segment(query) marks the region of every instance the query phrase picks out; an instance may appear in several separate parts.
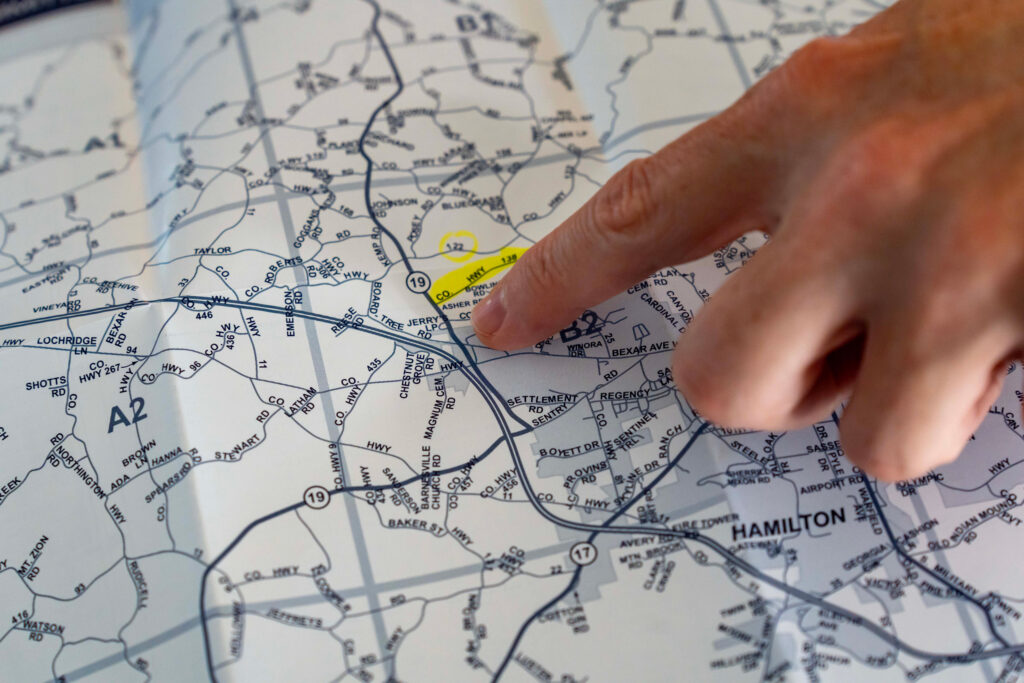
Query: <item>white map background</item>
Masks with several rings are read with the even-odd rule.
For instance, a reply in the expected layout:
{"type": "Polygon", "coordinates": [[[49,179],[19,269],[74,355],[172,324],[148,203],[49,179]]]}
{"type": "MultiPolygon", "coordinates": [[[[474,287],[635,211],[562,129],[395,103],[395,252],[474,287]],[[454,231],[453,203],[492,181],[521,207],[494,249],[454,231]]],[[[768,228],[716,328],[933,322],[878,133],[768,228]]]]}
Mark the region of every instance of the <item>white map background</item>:
{"type": "Polygon", "coordinates": [[[2,680],[560,680],[1018,680],[1022,659],[1021,506],[1024,478],[1016,371],[962,459],[917,481],[888,486],[863,479],[842,456],[833,420],[791,434],[729,433],[703,424],[671,388],[671,343],[707,297],[761,242],[752,235],[701,261],[659,273],[533,349],[506,355],[479,346],[466,319],[493,279],[439,305],[405,285],[411,270],[436,278],[509,247],[527,247],[562,221],[618,169],[713,115],[814,35],[844,32],[880,8],[868,0],[674,0],[596,1],[318,0],[242,3],[162,1],[95,10],[127,13],[129,29],[31,50],[0,62],[0,674],[2,680]],[[319,510],[303,502],[313,485],[333,492],[319,510]]]}

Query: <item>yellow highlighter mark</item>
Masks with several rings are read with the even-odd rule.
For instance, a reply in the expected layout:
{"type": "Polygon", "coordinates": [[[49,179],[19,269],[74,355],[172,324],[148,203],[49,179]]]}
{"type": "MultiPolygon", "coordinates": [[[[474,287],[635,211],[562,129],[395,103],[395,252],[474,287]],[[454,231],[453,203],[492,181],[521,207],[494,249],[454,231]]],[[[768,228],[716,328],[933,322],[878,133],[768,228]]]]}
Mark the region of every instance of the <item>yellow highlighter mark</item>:
{"type": "Polygon", "coordinates": [[[527,248],[517,247],[504,247],[497,253],[483,257],[462,266],[438,278],[432,285],[430,289],[430,296],[438,304],[448,301],[471,287],[489,279],[503,270],[513,265],[525,252],[527,248]]]}
{"type": "Polygon", "coordinates": [[[454,262],[464,262],[473,257],[476,253],[478,245],[477,238],[472,232],[464,230],[461,230],[447,233],[441,238],[438,251],[446,258],[454,262]]]}

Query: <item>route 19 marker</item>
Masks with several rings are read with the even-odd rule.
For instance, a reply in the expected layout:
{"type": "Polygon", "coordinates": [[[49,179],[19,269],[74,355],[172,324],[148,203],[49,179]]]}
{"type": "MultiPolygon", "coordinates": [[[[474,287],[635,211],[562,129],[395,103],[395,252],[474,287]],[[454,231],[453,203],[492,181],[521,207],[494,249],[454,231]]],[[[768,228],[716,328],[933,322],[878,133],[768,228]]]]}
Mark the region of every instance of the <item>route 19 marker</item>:
{"type": "Polygon", "coordinates": [[[409,290],[415,293],[419,294],[427,292],[430,288],[431,284],[431,279],[427,274],[421,271],[412,271],[407,275],[406,284],[409,290]]]}
{"type": "Polygon", "coordinates": [[[306,489],[303,496],[305,504],[312,509],[321,509],[325,507],[329,504],[331,497],[330,492],[322,486],[315,485],[306,489]]]}
{"type": "Polygon", "coordinates": [[[591,564],[596,560],[598,552],[596,546],[589,542],[580,542],[573,545],[570,549],[569,555],[571,560],[576,564],[580,566],[586,566],[591,564]]]}

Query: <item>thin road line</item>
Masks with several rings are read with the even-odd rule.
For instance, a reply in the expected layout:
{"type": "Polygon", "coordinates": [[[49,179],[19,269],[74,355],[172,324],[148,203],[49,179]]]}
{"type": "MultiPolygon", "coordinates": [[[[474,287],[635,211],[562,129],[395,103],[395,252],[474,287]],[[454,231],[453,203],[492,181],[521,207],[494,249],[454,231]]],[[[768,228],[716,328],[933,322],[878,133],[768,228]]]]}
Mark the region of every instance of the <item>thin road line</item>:
{"type": "MultiPolygon", "coordinates": [[[[964,600],[978,607],[984,614],[993,637],[1004,647],[1010,647],[1010,643],[998,632],[990,612],[981,602],[975,599],[957,586],[907,553],[897,541],[875,491],[872,483],[866,476],[862,475],[869,496],[882,524],[888,538],[897,554],[916,567],[941,583],[964,600]]],[[[832,419],[838,430],[839,427],[839,418],[833,411],[832,419]]]]}
{"type": "MultiPolygon", "coordinates": [[[[152,300],[137,300],[124,304],[118,304],[70,313],[48,316],[46,322],[90,315],[99,315],[113,311],[163,303],[180,304],[193,311],[198,303],[212,308],[218,306],[284,315],[316,321],[377,336],[420,349],[442,357],[450,361],[476,383],[477,388],[483,392],[479,378],[476,374],[468,372],[467,364],[449,352],[420,338],[400,334],[335,317],[295,308],[288,308],[262,303],[196,295],[166,297],[152,300]]],[[[42,318],[26,321],[14,322],[0,327],[0,331],[9,327],[17,327],[42,321],[42,318]]],[[[528,424],[519,421],[525,428],[532,429],[528,424]]],[[[511,416],[515,415],[508,409],[511,416]]]]}
{"type": "MultiPolygon", "coordinates": [[[[515,651],[530,625],[542,614],[565,598],[578,585],[584,565],[578,565],[569,583],[564,590],[547,603],[537,610],[521,625],[502,662],[495,672],[492,680],[496,683],[505,671],[515,651]]],[[[634,497],[618,509],[614,514],[601,524],[601,527],[609,527],[623,514],[658,484],[663,480],[666,475],[674,470],[675,466],[690,449],[700,436],[709,427],[707,422],[700,425],[680,451],[664,469],[646,485],[638,491],[634,497]]],[[[587,537],[587,542],[592,543],[602,531],[596,529],[587,537]]]]}
{"type": "MultiPolygon", "coordinates": [[[[968,606],[957,600],[955,608],[963,624],[965,632],[970,641],[981,642],[972,616],[968,606]]],[[[924,505],[923,496],[915,495],[911,497],[911,504],[921,520],[928,520],[932,518],[924,505]]],[[[985,660],[982,664],[985,680],[997,681],[997,674],[993,669],[991,661],[985,660]]],[[[938,563],[944,564],[948,567],[952,566],[941,546],[937,545],[932,553],[938,563]]],[[[938,542],[938,537],[934,529],[930,528],[923,532],[923,536],[930,542],[938,542]]]]}
{"type": "MultiPolygon", "coordinates": [[[[656,527],[635,526],[609,527],[579,523],[557,517],[535,502],[535,495],[527,480],[521,475],[524,471],[516,449],[509,448],[514,454],[514,463],[532,503],[541,515],[560,526],[576,530],[618,534],[668,536],[687,539],[709,548],[729,562],[762,582],[820,608],[840,615],[855,625],[861,626],[892,646],[922,660],[962,663],[1006,656],[1024,651],[1024,644],[966,653],[938,653],[923,651],[906,643],[862,616],[772,577],[733,553],[716,541],[692,530],[683,531],[656,527]]],[[[454,356],[421,340],[403,337],[386,331],[353,324],[345,320],[301,310],[287,311],[282,307],[208,297],[173,297],[146,303],[173,302],[188,306],[201,303],[211,306],[223,306],[303,317],[395,340],[440,355],[459,364],[454,356]]],[[[466,372],[466,368],[460,365],[456,366],[478,390],[483,391],[475,374],[466,372]]],[[[283,514],[299,507],[305,503],[298,503],[283,510],[283,514]]],[[[91,313],[100,313],[107,309],[94,309],[91,313]]],[[[506,442],[504,433],[497,443],[506,442]]],[[[516,437],[526,432],[515,432],[510,435],[516,437]]],[[[205,592],[206,580],[201,583],[205,592]]],[[[123,308],[124,305],[106,308],[123,308]]]]}
{"type": "Polygon", "coordinates": [[[133,300],[129,302],[70,312],[48,316],[28,319],[0,324],[0,331],[33,325],[69,319],[78,317],[101,314],[124,309],[129,309],[139,306],[147,305],[154,302],[148,301],[133,300]]]}
{"type": "MultiPolygon", "coordinates": [[[[380,660],[387,660],[387,632],[380,606],[379,597],[374,589],[374,577],[365,536],[362,528],[356,501],[347,495],[344,500],[352,541],[370,609],[380,660]]],[[[255,115],[258,119],[262,129],[266,127],[266,120],[252,63],[235,0],[226,0],[232,15],[234,32],[255,115]]],[[[328,387],[329,383],[322,358],[324,358],[315,322],[308,318],[303,318],[306,337],[318,386],[328,387]]],[[[296,234],[288,202],[288,197],[278,182],[274,184],[274,196],[277,201],[284,235],[293,257],[297,258],[296,234]]],[[[339,442],[339,431],[334,419],[333,392],[321,393],[321,405],[330,440],[338,450],[344,480],[349,481],[345,459],[341,454],[342,448],[339,442]]],[[[280,168],[269,133],[260,135],[269,168],[280,168]]],[[[206,660],[211,680],[217,680],[204,619],[204,639],[206,643],[206,660]]],[[[303,278],[307,277],[306,270],[302,267],[303,278]]],[[[372,126],[373,116],[366,127],[372,126]]],[[[393,664],[388,662],[388,669],[393,668],[393,664]]]]}
{"type": "Polygon", "coordinates": [[[750,88],[752,84],[751,79],[742,60],[741,56],[735,44],[731,39],[731,32],[723,14],[718,4],[717,0],[707,0],[711,10],[722,34],[722,35],[745,90],[750,88]]]}
{"type": "MultiPolygon", "coordinates": [[[[689,538],[710,547],[757,578],[777,588],[825,609],[841,614],[857,624],[865,627],[893,646],[926,660],[964,662],[1001,656],[1024,651],[1024,645],[1007,645],[992,625],[991,616],[987,610],[960,590],[901,550],[884,514],[879,511],[880,516],[890,540],[899,554],[984,611],[995,636],[1005,645],[1000,648],[973,653],[957,654],[929,653],[907,645],[885,630],[855,614],[773,578],[733,554],[716,542],[703,536],[654,528],[630,528],[622,530],[631,533],[648,533],[689,538]]],[[[289,314],[336,325],[340,325],[415,346],[458,363],[457,359],[447,352],[416,339],[404,337],[382,330],[355,325],[343,320],[296,309],[289,314]]],[[[173,301],[188,305],[194,302],[286,314],[285,309],[270,305],[200,297],[173,297],[148,303],[173,301]]],[[[549,520],[566,527],[581,530],[593,530],[593,526],[567,522],[548,512],[541,505],[537,510],[549,520]]],[[[70,313],[49,317],[55,319],[102,312],[128,307],[128,305],[115,305],[89,311],[70,313]]],[[[526,487],[530,487],[516,449],[512,448],[515,464],[526,487]]],[[[868,492],[876,508],[880,510],[880,504],[869,482],[868,492]]],[[[475,375],[467,372],[466,376],[483,393],[475,375]]],[[[528,495],[532,494],[532,488],[527,488],[528,495]]]]}
{"type": "MultiPolygon", "coordinates": [[[[209,576],[217,566],[255,528],[267,522],[306,506],[304,500],[263,516],[247,525],[223,551],[207,566],[202,577],[200,593],[200,620],[202,625],[205,650],[208,667],[212,666],[207,620],[205,613],[205,595],[209,576]]],[[[366,485],[351,487],[339,487],[332,490],[332,494],[386,491],[410,485],[429,477],[442,476],[460,471],[468,467],[473,467],[493,453],[496,448],[504,442],[504,438],[499,438],[479,456],[475,456],[468,461],[446,468],[432,472],[425,472],[394,484],[366,485]]],[[[371,607],[374,614],[383,619],[380,607],[371,607]]],[[[353,496],[345,496],[345,500],[355,502],[353,496]]],[[[210,668],[209,673],[214,680],[214,669],[210,668]]],[[[370,591],[366,590],[364,594],[370,596],[370,591]]]]}
{"type": "MultiPolygon", "coordinates": [[[[530,159],[519,171],[535,167],[575,160],[581,155],[586,156],[600,152],[605,154],[622,143],[645,132],[707,120],[720,112],[705,112],[689,115],[661,119],[637,126],[624,132],[607,143],[583,150],[580,155],[564,152],[530,159]]],[[[191,224],[217,214],[262,204],[280,201],[276,195],[266,195],[228,203],[187,216],[177,223],[172,231],[177,232],[191,224]]],[[[65,261],[65,265],[81,265],[88,261],[92,264],[99,259],[138,250],[153,248],[166,240],[168,234],[164,233],[147,242],[94,251],[91,255],[65,261]]],[[[438,182],[449,177],[451,173],[436,173],[404,177],[379,179],[374,182],[374,188],[414,186],[424,183],[438,182]]],[[[361,181],[349,181],[329,185],[330,191],[337,193],[363,189],[365,183],[361,181]]],[[[0,282],[0,288],[44,277],[46,272],[24,274],[0,282]]],[[[308,200],[309,196],[302,193],[288,193],[286,201],[308,200]]]]}
{"type": "MultiPolygon", "coordinates": [[[[200,627],[201,617],[197,615],[173,626],[134,645],[127,646],[124,652],[108,655],[93,661],[65,674],[66,680],[70,681],[85,677],[111,667],[124,664],[126,655],[129,660],[133,660],[148,651],[184,633],[200,627]]],[[[376,589],[381,593],[408,589],[471,576],[480,577],[481,565],[477,563],[376,583],[376,589]]],[[[250,614],[273,607],[284,608],[309,606],[324,603],[325,595],[318,592],[297,597],[255,602],[247,601],[245,605],[245,613],[250,614]]],[[[535,560],[563,554],[568,551],[573,541],[564,541],[553,545],[524,552],[525,560],[535,560]]],[[[347,599],[363,597],[363,586],[351,586],[347,588],[332,589],[337,594],[347,599]]],[[[226,606],[219,609],[207,609],[205,617],[210,620],[233,616],[233,611],[226,606]]]]}
{"type": "MultiPolygon", "coordinates": [[[[593,530],[595,527],[603,533],[622,533],[635,534],[642,533],[659,535],[683,537],[708,546],[734,564],[766,583],[800,598],[809,603],[842,615],[855,623],[863,626],[887,642],[915,656],[925,659],[959,662],[964,662],[1001,656],[1022,650],[1021,646],[1005,647],[987,651],[963,654],[944,654],[928,653],[907,645],[885,630],[855,614],[788,585],[763,573],[745,561],[733,555],[718,543],[694,532],[683,532],[658,528],[630,527],[597,527],[580,524],[561,519],[547,511],[533,495],[530,501],[540,513],[551,521],[568,528],[593,530]]],[[[402,256],[406,266],[411,268],[398,240],[373,216],[375,223],[395,244],[402,256]]],[[[521,475],[525,473],[514,442],[510,442],[514,462],[521,475]]],[[[467,377],[474,377],[490,385],[474,366],[472,375],[467,372],[467,377]]],[[[498,394],[495,390],[494,395],[484,392],[484,397],[488,400],[489,408],[493,406],[493,396],[498,394]]],[[[391,335],[367,328],[363,331],[381,336],[391,337],[391,335]]],[[[341,323],[336,319],[332,319],[326,316],[318,316],[312,319],[323,319],[327,322],[341,323]]],[[[735,61],[738,56],[738,51],[730,43],[729,47],[735,61]]],[[[367,179],[365,195],[369,207],[369,179],[367,179]]],[[[453,340],[466,353],[465,346],[453,335],[453,340]]],[[[528,479],[524,478],[524,487],[532,494],[528,479]]],[[[745,74],[738,62],[737,67],[745,82],[750,79],[744,78],[745,74]]],[[[51,319],[74,317],[69,314],[59,316],[52,316],[51,319]]],[[[414,344],[404,337],[400,341],[419,346],[427,345],[414,344]]],[[[503,432],[507,435],[507,428],[502,420],[503,432]]],[[[713,0],[709,0],[713,6],[713,11],[718,9],[713,0]]],[[[434,354],[440,351],[428,346],[434,354]]],[[[467,353],[471,366],[473,360],[467,353]]],[[[372,165],[372,161],[366,156],[368,163],[372,165]]],[[[228,305],[217,301],[216,305],[228,305]]],[[[720,11],[715,13],[721,19],[720,11]]],[[[447,316],[441,316],[448,323],[447,316]]],[[[298,315],[298,310],[292,313],[298,315]]]]}
{"type": "MultiPolygon", "coordinates": [[[[727,557],[731,557],[730,553],[715,542],[709,539],[703,538],[695,532],[683,533],[685,532],[674,532],[670,530],[621,527],[611,528],[611,524],[616,518],[622,514],[634,503],[636,499],[621,508],[612,518],[596,528],[592,525],[583,525],[574,523],[558,518],[550,513],[532,496],[531,501],[535,506],[545,517],[557,519],[560,525],[578,529],[584,528],[596,529],[591,533],[591,538],[595,538],[599,533],[651,533],[661,535],[672,535],[681,536],[687,538],[709,545],[727,557]]],[[[941,658],[950,661],[961,662],[990,657],[991,656],[1001,656],[1007,652],[1017,652],[1021,650],[1020,646],[1006,647],[999,649],[985,652],[971,653],[978,656],[966,655],[932,655],[928,653],[922,653],[927,658],[941,658]]],[[[759,578],[788,592],[801,597],[806,600],[809,598],[812,604],[821,604],[828,605],[828,603],[793,588],[766,575],[761,575],[759,578]]],[[[493,396],[485,392],[483,393],[490,404],[496,396],[501,396],[494,389],[478,369],[472,366],[472,358],[470,358],[468,352],[460,341],[455,336],[452,331],[452,339],[467,355],[475,373],[479,373],[479,379],[483,380],[490,388],[494,392],[493,396]]],[[[737,65],[741,78],[748,87],[749,85],[749,78],[742,67],[742,62],[739,61],[739,55],[735,45],[729,42],[729,48],[737,65]]],[[[394,235],[389,232],[380,225],[374,215],[374,221],[395,243],[401,253],[406,266],[411,269],[408,259],[394,235]]],[[[379,14],[379,8],[376,3],[369,0],[374,5],[376,12],[373,29],[375,34],[380,39],[385,52],[387,48],[377,28],[376,21],[379,14]]],[[[697,437],[708,425],[702,424],[690,441],[678,457],[682,457],[682,455],[690,446],[695,441],[697,437]]],[[[716,17],[724,28],[724,20],[714,0],[709,0],[716,17]]],[[[870,622],[866,622],[857,615],[852,615],[857,617],[854,621],[863,625],[872,630],[874,630],[870,627],[879,628],[870,622]]],[[[886,631],[882,631],[875,634],[887,639],[892,638],[895,643],[900,647],[901,643],[886,631]]],[[[518,469],[522,467],[522,463],[517,453],[514,448],[514,443],[510,440],[513,450],[513,457],[518,469]]],[[[743,560],[733,557],[732,561],[743,567],[749,571],[752,566],[748,564],[743,560]]],[[[921,656],[920,651],[903,644],[902,648],[916,656],[921,656]]],[[[672,468],[666,468],[649,486],[657,484],[661,479],[672,468]]],[[[369,207],[369,195],[370,179],[368,173],[367,181],[365,185],[367,203],[369,207]]],[[[830,605],[825,608],[845,615],[852,614],[840,609],[838,610],[830,605]]],[[[510,435],[504,425],[504,421],[499,418],[504,428],[505,438],[510,438],[510,435]]],[[[295,506],[290,506],[281,513],[288,512],[303,504],[300,503],[295,506]]],[[[532,493],[528,482],[524,477],[524,486],[532,493]]],[[[269,517],[265,517],[252,523],[254,525],[261,523],[269,517]]],[[[895,540],[890,529],[886,525],[886,529],[890,536],[891,540],[895,540]]],[[[755,577],[761,573],[758,569],[753,568],[755,577]]],[[[70,315],[66,315],[56,319],[64,319],[75,316],[70,315]]],[[[368,329],[363,330],[370,333],[377,333],[379,332],[368,329]]],[[[578,571],[574,577],[574,582],[578,580],[579,573],[578,571]]],[[[871,491],[869,482],[869,492],[874,500],[874,493],[871,491]]],[[[306,317],[307,321],[314,319],[307,316],[296,316],[299,317],[306,317]]],[[[360,142],[360,148],[365,137],[365,131],[364,135],[360,142]]],[[[366,156],[368,163],[372,165],[372,161],[366,156]]],[[[394,65],[389,53],[388,60],[394,65]]],[[[408,343],[408,339],[402,338],[401,340],[408,343]]],[[[442,319],[448,320],[442,313],[442,319]]],[[[387,105],[390,101],[381,106],[381,108],[387,105]]],[[[401,85],[399,81],[399,93],[401,89],[401,85]]],[[[281,192],[280,188],[277,188],[277,192],[281,192]]],[[[124,308],[128,306],[121,306],[117,308],[124,308]]],[[[392,100],[398,93],[391,97],[392,100]]],[[[112,307],[108,310],[115,310],[112,307]]],[[[293,315],[298,314],[297,310],[293,315]]],[[[335,322],[342,322],[335,319],[335,322]]],[[[381,334],[380,336],[390,336],[381,334]]],[[[432,349],[434,353],[438,351],[432,349]]]]}

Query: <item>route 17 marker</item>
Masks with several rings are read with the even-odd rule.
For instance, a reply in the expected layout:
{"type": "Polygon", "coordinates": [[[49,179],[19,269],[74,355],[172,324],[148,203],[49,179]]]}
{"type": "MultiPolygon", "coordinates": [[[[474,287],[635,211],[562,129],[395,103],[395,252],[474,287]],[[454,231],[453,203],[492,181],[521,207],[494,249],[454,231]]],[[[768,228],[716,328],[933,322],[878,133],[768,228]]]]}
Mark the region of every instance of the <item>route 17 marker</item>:
{"type": "Polygon", "coordinates": [[[576,564],[580,566],[586,566],[591,564],[596,560],[598,552],[596,546],[589,542],[578,542],[571,547],[569,554],[571,560],[576,564]]]}
{"type": "Polygon", "coordinates": [[[331,496],[330,492],[322,486],[315,485],[306,489],[304,493],[304,501],[307,506],[313,509],[321,509],[325,507],[329,504],[331,496]]]}
{"type": "Polygon", "coordinates": [[[406,282],[407,287],[413,292],[419,294],[427,292],[430,288],[431,284],[431,279],[427,274],[421,271],[412,271],[407,275],[406,282]]]}

